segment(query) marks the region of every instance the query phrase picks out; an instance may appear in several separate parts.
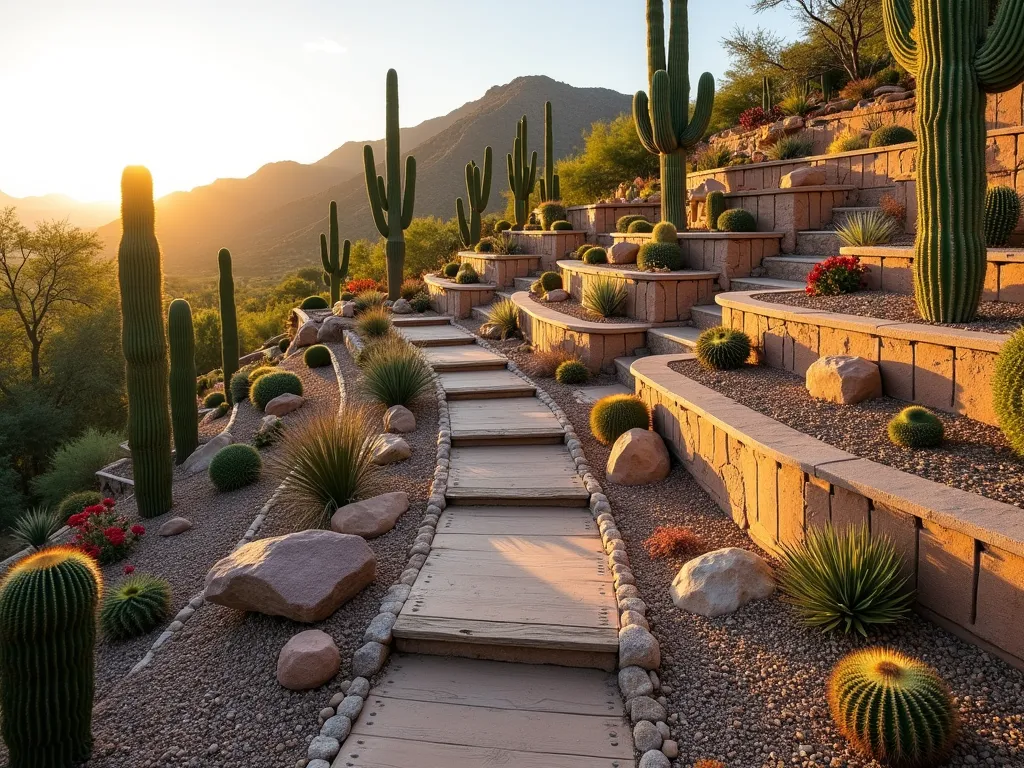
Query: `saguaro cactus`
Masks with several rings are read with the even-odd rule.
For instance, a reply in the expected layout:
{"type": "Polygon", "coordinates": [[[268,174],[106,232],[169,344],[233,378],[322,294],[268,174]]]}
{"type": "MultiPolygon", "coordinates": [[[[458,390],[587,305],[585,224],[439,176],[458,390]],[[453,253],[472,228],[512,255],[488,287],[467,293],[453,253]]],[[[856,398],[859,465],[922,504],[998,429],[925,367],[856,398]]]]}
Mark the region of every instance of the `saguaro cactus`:
{"type": "Polygon", "coordinates": [[[168,511],[172,504],[172,487],[171,433],[168,400],[168,365],[162,302],[162,278],[160,249],[155,234],[155,216],[152,178],[149,170],[141,166],[127,166],[122,175],[122,234],[118,254],[119,281],[122,313],[122,344],[126,365],[129,414],[128,429],[137,506],[141,517],[155,517],[168,511]]]}
{"type": "Polygon", "coordinates": [[[640,141],[649,152],[660,155],[661,175],[661,220],[673,223],[680,232],[686,230],[686,152],[700,140],[708,126],[714,101],[714,78],[707,71],[700,77],[693,115],[689,115],[688,36],[687,0],[670,0],[671,19],[667,62],[664,35],[663,0],[647,0],[649,98],[644,91],[637,92],[633,101],[633,115],[640,141]]]}
{"type": "Polygon", "coordinates": [[[984,205],[986,189],[985,128],[986,93],[1003,92],[1024,81],[1024,0],[1002,0],[991,26],[989,0],[883,0],[883,15],[890,50],[897,62],[917,79],[916,129],[918,144],[916,163],[918,220],[914,266],[915,293],[920,314],[929,321],[964,322],[974,319],[981,296],[986,268],[986,251],[984,235],[984,205]]]}
{"type": "Polygon", "coordinates": [[[364,146],[364,171],[370,206],[376,227],[382,237],[387,238],[386,251],[388,290],[388,299],[395,300],[400,297],[400,288],[403,278],[405,251],[404,231],[412,221],[415,195],[416,163],[412,154],[406,158],[405,185],[403,194],[400,162],[401,158],[399,116],[398,77],[394,68],[387,72],[386,89],[386,170],[387,180],[377,174],[372,147],[368,145],[364,146]]]}
{"type": "Polygon", "coordinates": [[[561,200],[559,177],[554,171],[554,151],[553,134],[552,103],[548,100],[545,104],[545,116],[544,121],[545,133],[544,148],[545,158],[544,177],[540,181],[540,198],[542,202],[561,200]]]}
{"type": "Polygon", "coordinates": [[[529,165],[526,161],[528,149],[528,129],[527,118],[525,114],[518,123],[512,153],[507,155],[508,176],[510,189],[513,193],[514,207],[515,229],[522,230],[528,220],[529,199],[535,188],[536,176],[537,152],[533,152],[529,165]]]}
{"type": "Polygon", "coordinates": [[[770,79],[766,76],[762,76],[762,110],[766,113],[770,113],[773,106],[772,102],[771,85],[770,79]]]}
{"type": "Polygon", "coordinates": [[[351,242],[347,239],[339,246],[339,231],[336,201],[331,201],[329,216],[329,244],[327,235],[321,233],[320,238],[321,261],[324,272],[324,283],[330,288],[331,306],[339,301],[341,284],[348,272],[351,249],[351,242]]]}
{"type": "Polygon", "coordinates": [[[227,386],[239,365],[239,348],[231,255],[228,249],[224,248],[218,253],[219,279],[219,293],[222,345],[222,367],[225,392],[229,404],[233,405],[231,388],[227,386]]]}
{"type": "Polygon", "coordinates": [[[456,207],[461,237],[465,247],[471,249],[480,241],[481,216],[487,205],[489,197],[491,182],[492,160],[492,148],[488,145],[485,149],[482,171],[472,160],[466,167],[466,178],[467,198],[470,210],[469,218],[467,219],[462,198],[457,199],[456,207]]]}
{"type": "Polygon", "coordinates": [[[196,386],[197,372],[195,360],[195,345],[192,315],[189,303],[183,299],[174,299],[168,308],[168,334],[170,350],[170,399],[176,464],[181,464],[198,448],[198,412],[196,400],[196,386]]]}

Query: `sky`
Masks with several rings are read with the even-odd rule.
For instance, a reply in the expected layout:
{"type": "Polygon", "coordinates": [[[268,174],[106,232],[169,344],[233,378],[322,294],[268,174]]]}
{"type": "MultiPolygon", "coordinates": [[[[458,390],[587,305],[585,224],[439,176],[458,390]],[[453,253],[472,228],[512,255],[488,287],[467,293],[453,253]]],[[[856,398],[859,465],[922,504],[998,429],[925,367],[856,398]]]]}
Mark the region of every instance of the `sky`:
{"type": "MultiPolygon", "coordinates": [[[[122,166],[141,162],[152,169],[157,196],[209,183],[217,178],[247,176],[265,163],[281,160],[315,161],[345,142],[383,136],[385,72],[392,66],[399,72],[402,126],[414,125],[481,97],[488,88],[527,74],[543,74],[579,87],[602,86],[630,94],[646,86],[646,33],[644,0],[211,0],[0,0],[0,91],[7,106],[0,127],[0,191],[18,197],[58,192],[86,201],[117,200],[122,166]]],[[[707,69],[720,78],[729,64],[719,41],[738,23],[765,26],[793,38],[798,26],[784,10],[753,16],[747,0],[696,0],[689,4],[691,80],[707,69]]]]}

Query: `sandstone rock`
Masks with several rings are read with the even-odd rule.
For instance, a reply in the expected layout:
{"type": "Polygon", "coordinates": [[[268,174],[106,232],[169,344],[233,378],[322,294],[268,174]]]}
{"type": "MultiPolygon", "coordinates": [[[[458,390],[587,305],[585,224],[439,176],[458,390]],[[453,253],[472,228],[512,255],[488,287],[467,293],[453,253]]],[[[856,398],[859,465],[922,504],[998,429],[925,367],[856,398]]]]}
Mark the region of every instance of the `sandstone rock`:
{"type": "Polygon", "coordinates": [[[384,465],[397,462],[410,458],[412,454],[410,446],[404,439],[397,435],[385,434],[381,438],[373,453],[372,462],[378,465],[384,465]]]}
{"type": "Polygon", "coordinates": [[[653,431],[639,428],[634,428],[620,435],[613,445],[607,464],[607,478],[609,482],[628,486],[643,485],[664,480],[670,471],[670,463],[668,451],[661,437],[653,431]]]}
{"type": "Polygon", "coordinates": [[[556,289],[549,291],[545,294],[544,301],[549,302],[560,302],[565,301],[569,298],[569,294],[563,289],[556,289]]]}
{"type": "Polygon", "coordinates": [[[164,522],[158,530],[158,536],[167,537],[179,535],[184,532],[191,529],[193,526],[192,522],[185,518],[181,517],[174,517],[164,522]]]}
{"type": "Polygon", "coordinates": [[[285,393],[274,398],[267,403],[265,409],[265,413],[276,417],[280,417],[288,414],[303,406],[306,400],[301,396],[289,393],[285,393]]]}
{"type": "Polygon", "coordinates": [[[351,318],[355,316],[355,301],[347,301],[341,303],[340,311],[335,312],[338,316],[346,318],[351,318]]]}
{"type": "Polygon", "coordinates": [[[405,491],[382,494],[366,500],[349,504],[338,509],[331,518],[331,529],[337,533],[354,535],[366,538],[374,538],[391,530],[401,515],[409,509],[409,498],[405,491]]]}
{"type": "Polygon", "coordinates": [[[309,346],[314,344],[318,341],[319,324],[312,320],[308,320],[300,326],[292,343],[295,348],[309,346]]]}
{"type": "Polygon", "coordinates": [[[901,93],[905,92],[905,89],[897,85],[883,85],[874,89],[873,96],[881,96],[886,94],[901,93]]]}
{"type": "Polygon", "coordinates": [[[792,188],[812,186],[820,186],[826,184],[827,176],[824,166],[807,166],[795,170],[781,177],[780,184],[780,188],[792,188]]]}
{"type": "Polygon", "coordinates": [[[343,342],[344,338],[345,322],[339,317],[333,316],[327,318],[320,327],[317,336],[317,343],[338,343],[343,342]]]}
{"type": "Polygon", "coordinates": [[[883,95],[877,98],[877,104],[885,104],[905,100],[911,98],[912,93],[905,91],[900,92],[896,92],[883,95]]]}
{"type": "Polygon", "coordinates": [[[478,330],[478,334],[483,338],[497,340],[501,339],[502,331],[501,327],[492,323],[483,323],[478,330]]]}
{"type": "Polygon", "coordinates": [[[388,409],[384,416],[384,427],[387,433],[407,433],[414,432],[416,428],[416,419],[412,412],[404,406],[400,405],[395,405],[388,409]]]}
{"type": "Polygon", "coordinates": [[[402,297],[396,300],[392,306],[392,312],[395,314],[411,314],[413,311],[410,302],[402,297]]]}
{"type": "Polygon", "coordinates": [[[804,118],[798,115],[793,115],[786,118],[782,121],[782,127],[787,132],[794,132],[800,130],[804,127],[804,118]]]}
{"type": "Polygon", "coordinates": [[[805,377],[806,388],[812,397],[840,404],[853,404],[882,396],[882,387],[879,368],[876,364],[859,357],[838,355],[819,358],[808,368],[805,377]]]}
{"type": "Polygon", "coordinates": [[[771,569],[765,561],[757,555],[746,550],[730,547],[709,552],[686,563],[677,574],[670,589],[672,600],[677,607],[704,616],[712,617],[734,612],[751,600],[767,598],[774,592],[775,585],[771,569]]]}
{"type": "Polygon", "coordinates": [[[725,193],[727,189],[725,184],[714,179],[707,179],[692,189],[689,193],[691,201],[702,202],[706,200],[707,194],[713,191],[719,191],[725,193]]]}
{"type": "Polygon", "coordinates": [[[613,264],[635,264],[640,247],[638,243],[619,241],[612,245],[607,251],[608,259],[608,263],[613,264]]]}
{"type": "Polygon", "coordinates": [[[660,666],[660,647],[656,638],[647,630],[637,625],[630,625],[619,630],[619,663],[621,667],[632,666],[637,666],[647,670],[656,669],[660,666]]]}
{"type": "Polygon", "coordinates": [[[191,475],[206,471],[216,454],[224,447],[233,443],[233,437],[229,432],[225,431],[216,436],[195,450],[182,464],[182,469],[185,474],[191,475]]]}
{"type": "Polygon", "coordinates": [[[283,616],[299,622],[310,623],[325,619],[372,582],[376,571],[376,557],[361,537],[320,530],[306,530],[282,536],[263,539],[246,544],[215,564],[207,574],[205,596],[208,601],[234,609],[283,616]]]}
{"type": "Polygon", "coordinates": [[[319,630],[307,630],[292,637],[282,649],[279,655],[277,667],[277,679],[282,686],[291,690],[306,690],[316,688],[326,683],[337,674],[341,662],[339,649],[329,634],[319,630]]]}

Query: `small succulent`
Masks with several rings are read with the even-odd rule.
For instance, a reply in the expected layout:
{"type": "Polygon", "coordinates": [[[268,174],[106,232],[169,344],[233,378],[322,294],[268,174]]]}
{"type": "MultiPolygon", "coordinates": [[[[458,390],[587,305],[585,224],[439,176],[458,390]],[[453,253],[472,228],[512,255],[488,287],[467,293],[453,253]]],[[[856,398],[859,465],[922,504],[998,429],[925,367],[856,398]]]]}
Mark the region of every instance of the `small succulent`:
{"type": "Polygon", "coordinates": [[[617,232],[622,233],[627,233],[631,224],[636,221],[649,221],[647,218],[641,215],[624,215],[617,220],[616,227],[617,232]]]}
{"type": "Polygon", "coordinates": [[[1021,218],[1021,199],[1014,188],[1005,186],[994,186],[987,189],[985,201],[985,214],[984,218],[986,243],[987,247],[998,247],[1005,246],[1021,218]]]}
{"type": "Polygon", "coordinates": [[[103,603],[100,613],[100,623],[104,634],[107,638],[115,641],[128,639],[148,633],[168,617],[170,610],[170,585],[166,580],[143,574],[133,574],[108,594],[103,603]]]}
{"type": "Polygon", "coordinates": [[[541,274],[539,280],[541,286],[545,292],[563,288],[563,282],[559,273],[551,271],[548,271],[541,274]]]}
{"type": "Polygon", "coordinates": [[[695,348],[695,353],[699,362],[706,368],[720,370],[727,370],[739,368],[745,363],[750,354],[751,348],[751,339],[742,331],[725,326],[718,326],[704,331],[699,335],[695,348]]]}
{"type": "Polygon", "coordinates": [[[926,408],[919,406],[911,406],[904,409],[888,423],[888,434],[891,441],[895,444],[911,448],[918,448],[935,447],[942,443],[944,435],[944,428],[941,420],[926,408]]]}
{"type": "Polygon", "coordinates": [[[425,292],[415,294],[410,300],[410,304],[414,312],[421,313],[428,311],[431,307],[429,294],[425,292]]]}
{"type": "Polygon", "coordinates": [[[262,461],[256,449],[249,445],[237,443],[226,446],[217,452],[209,466],[209,477],[219,492],[227,492],[236,490],[256,482],[260,479],[262,468],[262,461]]]}
{"type": "Polygon", "coordinates": [[[589,369],[581,360],[575,359],[562,362],[557,368],[555,372],[555,380],[564,385],[578,385],[586,383],[589,378],[589,369]]]}
{"type": "Polygon", "coordinates": [[[331,364],[331,355],[329,350],[325,345],[318,344],[308,347],[305,351],[303,357],[304,363],[310,368],[314,368],[323,367],[331,364]]]}
{"type": "Polygon", "coordinates": [[[618,437],[633,428],[649,429],[650,425],[650,411],[644,402],[634,395],[609,395],[597,401],[591,409],[589,421],[591,430],[596,439],[606,445],[612,445],[618,437]]]}
{"type": "Polygon", "coordinates": [[[558,221],[554,221],[551,226],[551,231],[573,231],[573,225],[569,221],[561,220],[558,221]]]}
{"type": "Polygon", "coordinates": [[[252,383],[249,394],[253,404],[261,411],[265,410],[267,404],[275,398],[283,394],[303,395],[303,388],[301,379],[293,373],[286,371],[274,371],[260,376],[252,383]]]}

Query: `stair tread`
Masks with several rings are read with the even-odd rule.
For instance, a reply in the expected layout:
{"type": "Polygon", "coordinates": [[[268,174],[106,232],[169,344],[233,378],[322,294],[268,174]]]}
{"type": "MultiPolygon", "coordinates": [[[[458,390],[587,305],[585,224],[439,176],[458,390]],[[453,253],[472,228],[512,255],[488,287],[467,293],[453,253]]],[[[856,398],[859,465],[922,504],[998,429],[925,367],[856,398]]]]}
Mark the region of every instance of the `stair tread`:
{"type": "Polygon", "coordinates": [[[827,257],[821,256],[808,255],[790,254],[777,256],[765,257],[761,263],[782,262],[816,263],[827,257]]]}
{"type": "Polygon", "coordinates": [[[648,331],[648,334],[652,334],[657,336],[671,339],[675,341],[689,345],[695,344],[697,339],[700,335],[701,329],[691,326],[679,326],[677,327],[671,327],[653,328],[648,331]]]}
{"type": "Polygon", "coordinates": [[[750,277],[746,278],[732,278],[732,284],[739,283],[746,285],[752,284],[767,288],[785,290],[803,290],[805,286],[803,282],[767,277],[750,277]]]}

